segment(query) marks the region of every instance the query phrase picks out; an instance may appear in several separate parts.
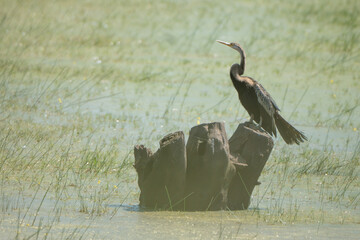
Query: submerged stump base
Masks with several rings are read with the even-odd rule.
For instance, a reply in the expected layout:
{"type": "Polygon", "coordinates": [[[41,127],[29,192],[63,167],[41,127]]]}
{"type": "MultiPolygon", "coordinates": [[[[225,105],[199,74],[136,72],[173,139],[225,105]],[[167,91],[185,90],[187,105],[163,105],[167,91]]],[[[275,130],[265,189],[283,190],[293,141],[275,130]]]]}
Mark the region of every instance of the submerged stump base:
{"type": "Polygon", "coordinates": [[[248,209],[252,192],[255,186],[259,184],[258,179],[273,148],[273,140],[268,134],[249,122],[241,123],[228,141],[224,124],[219,122],[196,125],[190,131],[189,137],[186,146],[184,135],[181,131],[169,134],[160,140],[160,147],[155,153],[141,144],[134,147],[135,162],[134,166],[138,174],[138,184],[141,191],[140,196],[140,206],[153,209],[196,211],[207,210],[220,210],[224,209],[237,210],[248,209]]]}

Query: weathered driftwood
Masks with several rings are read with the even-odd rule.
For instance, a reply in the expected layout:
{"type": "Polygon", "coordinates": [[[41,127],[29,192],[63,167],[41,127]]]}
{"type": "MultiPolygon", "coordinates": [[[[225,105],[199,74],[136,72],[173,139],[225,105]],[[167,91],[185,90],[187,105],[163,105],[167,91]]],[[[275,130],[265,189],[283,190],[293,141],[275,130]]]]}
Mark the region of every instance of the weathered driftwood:
{"type": "Polygon", "coordinates": [[[138,175],[138,183],[141,191],[140,196],[140,205],[144,207],[161,209],[186,210],[192,211],[197,210],[244,209],[248,208],[252,191],[258,183],[258,179],[273,147],[273,142],[270,136],[250,123],[240,124],[228,142],[225,129],[223,123],[216,122],[198,125],[191,129],[188,141],[185,148],[184,134],[180,132],[175,132],[164,137],[160,142],[160,149],[154,154],[142,145],[134,147],[135,165],[138,175]]]}

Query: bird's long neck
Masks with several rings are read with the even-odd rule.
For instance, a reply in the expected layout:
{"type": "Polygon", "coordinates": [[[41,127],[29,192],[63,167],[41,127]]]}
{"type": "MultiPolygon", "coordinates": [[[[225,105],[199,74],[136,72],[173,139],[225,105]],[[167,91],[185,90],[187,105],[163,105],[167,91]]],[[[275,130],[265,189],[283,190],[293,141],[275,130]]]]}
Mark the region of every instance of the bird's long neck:
{"type": "Polygon", "coordinates": [[[240,62],[239,73],[238,73],[240,76],[243,75],[243,74],[245,70],[245,62],[246,56],[244,51],[240,46],[239,50],[240,56],[240,62]]]}
{"type": "Polygon", "coordinates": [[[238,92],[240,94],[241,94],[245,91],[247,87],[245,86],[250,85],[243,79],[246,79],[246,77],[242,77],[241,74],[244,72],[241,66],[237,63],[236,63],[232,65],[230,71],[230,77],[235,88],[238,92]]]}
{"type": "Polygon", "coordinates": [[[236,63],[231,66],[230,72],[230,76],[234,86],[240,95],[241,94],[246,90],[247,86],[252,85],[250,82],[248,82],[246,77],[240,77],[244,74],[245,68],[245,61],[246,55],[244,51],[241,46],[237,46],[239,47],[236,49],[240,54],[240,64],[238,64],[236,63]]]}

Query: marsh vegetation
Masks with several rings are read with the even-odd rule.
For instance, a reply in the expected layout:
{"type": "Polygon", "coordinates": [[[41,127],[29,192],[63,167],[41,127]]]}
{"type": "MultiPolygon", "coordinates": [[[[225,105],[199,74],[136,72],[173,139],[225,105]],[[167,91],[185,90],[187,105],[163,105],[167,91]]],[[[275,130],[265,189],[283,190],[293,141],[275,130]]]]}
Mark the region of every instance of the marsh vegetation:
{"type": "Polygon", "coordinates": [[[230,238],[298,238],[310,237],[326,239],[330,236],[345,238],[359,237],[360,212],[359,208],[360,192],[359,170],[360,152],[360,30],[360,1],[262,1],[139,1],[2,1],[0,11],[0,236],[5,239],[73,239],[126,238],[138,239],[142,237],[163,238],[225,239],[230,238]],[[258,80],[271,94],[282,110],[282,115],[308,136],[310,142],[297,146],[288,146],[279,138],[260,179],[263,184],[256,188],[249,210],[195,213],[163,212],[143,212],[137,208],[139,193],[133,162],[133,145],[142,143],[155,149],[160,138],[171,131],[183,130],[186,134],[192,126],[204,122],[225,121],[229,136],[239,123],[249,118],[239,102],[228,73],[231,64],[239,61],[238,55],[216,43],[216,39],[240,42],[247,53],[247,69],[245,74],[258,80]]]}

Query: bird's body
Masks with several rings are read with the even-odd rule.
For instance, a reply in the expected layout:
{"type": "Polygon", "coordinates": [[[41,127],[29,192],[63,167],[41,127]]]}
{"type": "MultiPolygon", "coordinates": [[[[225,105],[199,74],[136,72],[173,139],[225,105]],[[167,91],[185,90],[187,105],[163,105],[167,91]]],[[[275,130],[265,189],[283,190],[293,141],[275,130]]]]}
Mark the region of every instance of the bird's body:
{"type": "Polygon", "coordinates": [[[282,137],[287,144],[300,143],[307,139],[304,134],[297,130],[280,115],[280,110],[270,95],[260,83],[250,77],[242,76],[245,70],[245,52],[239,44],[233,43],[227,43],[219,40],[218,42],[231,47],[239,52],[241,57],[240,65],[236,63],[231,66],[230,73],[230,77],[234,86],[238,93],[239,99],[241,103],[249,114],[251,118],[250,122],[254,120],[261,127],[272,136],[277,136],[277,129],[278,129],[282,137]]]}

